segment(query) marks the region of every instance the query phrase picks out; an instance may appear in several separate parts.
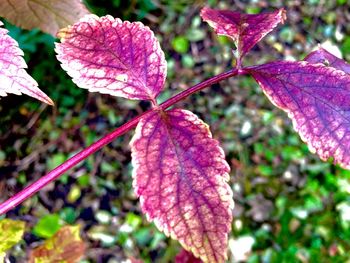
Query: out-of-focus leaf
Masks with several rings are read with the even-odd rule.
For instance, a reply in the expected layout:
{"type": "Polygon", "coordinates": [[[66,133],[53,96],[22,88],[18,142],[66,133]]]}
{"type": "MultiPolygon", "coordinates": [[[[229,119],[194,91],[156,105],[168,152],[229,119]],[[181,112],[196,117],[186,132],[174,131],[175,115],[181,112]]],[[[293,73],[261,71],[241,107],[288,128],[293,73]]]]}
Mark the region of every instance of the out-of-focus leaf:
{"type": "Polygon", "coordinates": [[[277,61],[258,66],[253,67],[249,70],[273,104],[287,112],[289,117],[293,120],[293,126],[307,144],[312,152],[316,152],[322,160],[326,160],[331,157],[344,168],[350,168],[350,80],[350,76],[342,71],[319,64],[313,64],[306,62],[297,62],[277,61]]]}
{"type": "Polygon", "coordinates": [[[0,262],[3,262],[5,256],[5,252],[21,240],[24,233],[25,227],[25,222],[21,221],[17,221],[9,219],[3,219],[1,220],[0,221],[0,262]]]}
{"type": "Polygon", "coordinates": [[[73,224],[75,221],[76,220],[78,211],[75,209],[71,207],[66,207],[62,209],[61,208],[60,215],[61,219],[68,223],[69,224],[73,224]]]}
{"type": "Polygon", "coordinates": [[[348,74],[350,74],[350,64],[343,60],[335,56],[320,46],[318,49],[312,52],[306,56],[304,60],[307,61],[311,63],[321,63],[327,66],[330,66],[343,71],[348,74]]]}
{"type": "MultiPolygon", "coordinates": [[[[104,226],[99,225],[91,227],[88,231],[87,234],[87,235],[90,239],[101,242],[102,245],[106,247],[109,247],[114,246],[117,240],[117,237],[113,234],[109,233],[104,226]]],[[[124,242],[126,242],[127,236],[124,235],[120,235],[120,233],[117,233],[121,236],[123,236],[123,238],[125,238],[123,245],[125,244],[124,242]]]]}
{"type": "Polygon", "coordinates": [[[188,52],[189,46],[189,42],[187,38],[183,36],[176,36],[172,41],[172,46],[176,52],[181,53],[183,54],[188,52]]]}
{"type": "Polygon", "coordinates": [[[83,4],[81,0],[6,0],[2,0],[0,3],[0,15],[12,23],[25,29],[39,28],[43,31],[52,35],[55,36],[58,30],[75,22],[85,15],[90,13],[83,4]]]}
{"type": "Polygon", "coordinates": [[[77,201],[81,196],[81,190],[79,186],[75,185],[73,185],[70,190],[67,196],[67,201],[71,203],[73,203],[77,201]]]}
{"type": "Polygon", "coordinates": [[[144,263],[142,260],[134,258],[135,257],[129,257],[130,262],[133,263],[144,263]]]}
{"type": "MultiPolygon", "coordinates": [[[[37,83],[25,70],[27,66],[23,58],[23,51],[18,47],[18,43],[12,38],[8,35],[8,31],[5,29],[0,27],[0,92],[0,96],[7,96],[7,93],[11,93],[19,95],[23,93],[44,102],[48,104],[53,105],[52,100],[44,93],[39,89],[37,83]]],[[[0,20],[0,26],[4,25],[0,20]]]]}
{"type": "Polygon", "coordinates": [[[79,262],[80,258],[84,255],[85,250],[85,246],[84,242],[80,239],[80,225],[74,226],[65,226],[60,229],[54,236],[44,242],[44,244],[36,248],[30,253],[29,263],[54,263],[59,262],[72,263],[79,262]]]}
{"type": "Polygon", "coordinates": [[[110,16],[106,16],[99,18],[93,15],[88,15],[74,25],[60,31],[59,36],[62,42],[56,44],[57,57],[62,66],[73,79],[73,80],[79,87],[87,89],[92,92],[99,92],[131,99],[150,100],[154,100],[163,88],[166,75],[166,62],[158,41],[151,30],[139,22],[135,22],[131,23],[127,21],[123,22],[110,16]]]}
{"type": "Polygon", "coordinates": [[[242,57],[258,42],[267,34],[273,30],[279,23],[284,23],[286,16],[286,12],[283,8],[271,13],[253,14],[243,14],[236,12],[225,10],[217,10],[205,7],[201,11],[201,16],[204,21],[208,22],[210,26],[214,28],[215,32],[219,35],[223,35],[231,37],[235,42],[238,52],[238,59],[242,57]]]}
{"type": "Polygon", "coordinates": [[[229,176],[229,167],[225,160],[224,153],[217,141],[213,139],[207,125],[191,112],[179,109],[174,109],[166,112],[161,111],[152,113],[143,118],[139,123],[131,143],[132,154],[134,186],[136,194],[140,197],[142,210],[146,213],[148,219],[154,221],[157,227],[167,235],[179,241],[183,247],[192,252],[196,257],[200,257],[205,262],[224,262],[226,257],[227,243],[227,236],[231,226],[233,202],[231,189],[227,183],[229,176]]]}
{"type": "Polygon", "coordinates": [[[33,233],[39,237],[48,238],[52,237],[60,228],[60,219],[59,215],[55,214],[51,214],[45,216],[40,219],[33,229],[33,233]]]}
{"type": "Polygon", "coordinates": [[[182,250],[176,255],[175,259],[175,263],[200,263],[203,262],[199,259],[193,256],[193,254],[184,249],[180,249],[182,250]]]}

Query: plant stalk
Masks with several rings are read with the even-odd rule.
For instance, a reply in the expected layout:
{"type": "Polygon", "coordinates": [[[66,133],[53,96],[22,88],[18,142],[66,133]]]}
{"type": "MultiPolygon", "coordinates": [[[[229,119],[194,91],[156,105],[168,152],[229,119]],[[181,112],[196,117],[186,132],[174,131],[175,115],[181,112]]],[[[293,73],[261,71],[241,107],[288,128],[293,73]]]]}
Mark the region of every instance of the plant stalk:
{"type": "MultiPolygon", "coordinates": [[[[124,124],[78,153],[54,169],[7,200],[0,204],[0,216],[17,206],[36,193],[51,182],[57,179],[67,171],[75,166],[86,158],[114,140],[118,137],[124,134],[136,126],[139,121],[147,114],[155,110],[155,107],[145,112],[124,124]]],[[[229,78],[240,74],[244,74],[244,70],[235,68],[226,72],[219,74],[193,86],[184,91],[181,92],[160,104],[158,108],[164,110],[192,94],[197,92],[207,87],[229,78]]]]}

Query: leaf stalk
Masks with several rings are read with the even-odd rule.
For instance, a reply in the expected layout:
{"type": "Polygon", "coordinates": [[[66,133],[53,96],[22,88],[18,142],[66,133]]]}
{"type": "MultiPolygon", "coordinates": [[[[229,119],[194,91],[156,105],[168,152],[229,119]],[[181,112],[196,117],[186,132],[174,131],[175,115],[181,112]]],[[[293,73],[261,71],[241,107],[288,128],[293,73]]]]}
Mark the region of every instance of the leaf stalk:
{"type": "MultiPolygon", "coordinates": [[[[61,176],[66,172],[97,151],[117,138],[135,127],[144,116],[158,108],[156,107],[147,111],[132,119],[97,141],[79,152],[54,169],[10,198],[0,204],[0,215],[2,215],[20,204],[42,189],[44,187],[61,176]]],[[[168,108],[172,106],[176,103],[201,90],[228,78],[246,73],[241,69],[233,68],[233,69],[217,75],[195,85],[179,93],[160,104],[158,109],[166,110],[168,108]]]]}

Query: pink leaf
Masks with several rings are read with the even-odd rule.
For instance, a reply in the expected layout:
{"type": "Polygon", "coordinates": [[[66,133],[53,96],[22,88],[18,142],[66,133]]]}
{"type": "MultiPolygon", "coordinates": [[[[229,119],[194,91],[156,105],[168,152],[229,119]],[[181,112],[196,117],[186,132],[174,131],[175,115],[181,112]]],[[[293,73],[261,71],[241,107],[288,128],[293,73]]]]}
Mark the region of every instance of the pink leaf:
{"type": "Polygon", "coordinates": [[[201,10],[201,16],[204,21],[208,22],[211,27],[213,27],[218,35],[223,35],[231,37],[235,42],[238,52],[238,59],[242,57],[258,42],[267,34],[273,30],[279,23],[284,23],[287,14],[283,8],[271,13],[255,14],[243,14],[236,12],[225,10],[217,10],[205,7],[201,10]]]}
{"type": "Polygon", "coordinates": [[[59,29],[74,23],[89,12],[82,3],[82,0],[9,0],[0,0],[0,15],[12,23],[25,29],[39,28],[45,32],[55,36],[59,29]]]}
{"type": "Polygon", "coordinates": [[[289,117],[293,120],[293,126],[307,144],[312,152],[316,152],[322,160],[326,160],[331,157],[344,168],[350,168],[350,76],[339,70],[319,64],[311,64],[307,62],[291,62],[284,61],[280,62],[274,62],[250,68],[250,72],[259,84],[272,103],[287,112],[289,117]]]}
{"type": "Polygon", "coordinates": [[[139,22],[135,22],[131,23],[127,21],[123,22],[119,19],[115,19],[111,16],[107,16],[99,18],[93,15],[88,15],[75,24],[60,32],[61,43],[56,45],[57,58],[62,64],[62,68],[66,70],[73,80],[79,87],[88,89],[88,91],[106,93],[131,99],[150,100],[154,100],[163,88],[166,75],[166,63],[163,52],[160,47],[159,43],[150,29],[139,22]]]}
{"type": "Polygon", "coordinates": [[[231,224],[233,203],[232,192],[227,182],[229,178],[229,167],[225,159],[223,150],[219,146],[217,141],[213,139],[207,125],[191,112],[179,109],[174,109],[169,111],[152,113],[148,115],[139,122],[135,135],[131,142],[134,185],[136,193],[140,198],[142,210],[146,213],[148,219],[154,221],[157,227],[167,235],[179,241],[184,248],[191,251],[196,257],[200,257],[205,262],[223,262],[226,257],[227,237],[231,224]]]}
{"type": "Polygon", "coordinates": [[[203,262],[199,259],[195,257],[194,257],[192,253],[185,250],[186,249],[181,249],[181,251],[176,255],[175,259],[175,263],[200,263],[203,262]]]}
{"type": "Polygon", "coordinates": [[[133,257],[129,257],[129,261],[132,263],[143,263],[145,262],[139,259],[137,259],[133,257]]]}
{"type": "MultiPolygon", "coordinates": [[[[52,100],[44,93],[39,89],[36,81],[23,69],[28,67],[27,66],[22,56],[23,52],[18,46],[17,42],[7,34],[9,32],[5,29],[0,27],[0,92],[0,96],[7,96],[7,93],[11,93],[19,95],[23,93],[53,106],[52,100]]],[[[0,26],[4,25],[0,21],[0,26]]]]}
{"type": "Polygon", "coordinates": [[[309,62],[312,63],[321,63],[327,66],[330,66],[343,71],[348,74],[350,74],[350,64],[349,64],[345,61],[335,56],[326,50],[321,47],[318,48],[318,49],[312,52],[306,56],[304,60],[309,62]]]}

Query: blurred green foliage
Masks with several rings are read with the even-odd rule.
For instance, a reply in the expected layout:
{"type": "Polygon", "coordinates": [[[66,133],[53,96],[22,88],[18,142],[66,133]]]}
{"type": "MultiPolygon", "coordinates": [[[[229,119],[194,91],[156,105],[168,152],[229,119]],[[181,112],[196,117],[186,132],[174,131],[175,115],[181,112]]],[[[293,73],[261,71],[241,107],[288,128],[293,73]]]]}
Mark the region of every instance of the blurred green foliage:
{"type": "Polygon", "coordinates": [[[172,45],[175,51],[184,54],[182,53],[187,53],[189,48],[189,42],[187,38],[183,36],[176,36],[172,41],[172,45]]]}
{"type": "Polygon", "coordinates": [[[60,217],[58,214],[51,214],[41,217],[33,228],[33,232],[36,236],[44,238],[49,238],[53,236],[59,230],[61,226],[60,217]]]}

